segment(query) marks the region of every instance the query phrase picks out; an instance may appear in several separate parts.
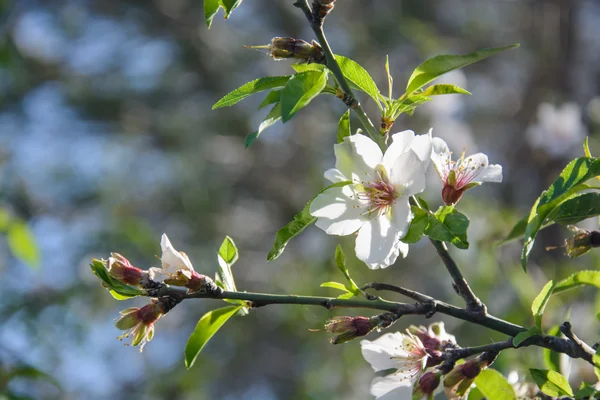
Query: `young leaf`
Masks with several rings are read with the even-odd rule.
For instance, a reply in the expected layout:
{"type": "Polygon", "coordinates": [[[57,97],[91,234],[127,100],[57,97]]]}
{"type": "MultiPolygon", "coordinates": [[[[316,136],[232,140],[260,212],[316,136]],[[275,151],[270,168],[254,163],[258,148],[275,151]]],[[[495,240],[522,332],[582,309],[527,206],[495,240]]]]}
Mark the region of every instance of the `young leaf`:
{"type": "Polygon", "coordinates": [[[566,200],[553,210],[548,216],[548,218],[559,224],[566,225],[570,225],[575,224],[583,220],[600,215],[600,193],[586,193],[566,200]]]}
{"type": "Polygon", "coordinates": [[[327,83],[327,71],[305,71],[307,72],[298,73],[292,76],[281,91],[280,96],[281,111],[283,122],[287,122],[298,111],[307,105],[317,96],[321,93],[327,83]]]}
{"type": "Polygon", "coordinates": [[[117,300],[123,300],[145,294],[145,291],[137,287],[131,286],[112,278],[109,274],[107,269],[103,262],[94,258],[90,265],[93,272],[98,278],[102,280],[104,286],[108,289],[110,294],[117,300]]]}
{"type": "Polygon", "coordinates": [[[594,369],[594,371],[598,379],[600,380],[600,349],[596,349],[596,351],[593,357],[594,369]]]}
{"type": "Polygon", "coordinates": [[[586,139],[585,139],[583,144],[584,154],[587,157],[592,157],[589,147],[589,136],[586,136],[586,139]]]}
{"type": "Polygon", "coordinates": [[[389,57],[390,56],[386,55],[386,59],[385,68],[386,73],[388,82],[388,98],[390,101],[393,97],[392,98],[393,90],[393,79],[390,72],[389,61],[389,57]]]}
{"type": "Polygon", "coordinates": [[[251,95],[262,91],[285,86],[291,76],[274,76],[272,77],[262,77],[247,83],[227,94],[213,105],[213,110],[219,108],[232,106],[247,97],[251,95]]]}
{"type": "Polygon", "coordinates": [[[219,9],[219,0],[204,0],[204,7],[205,21],[208,28],[210,29],[213,20],[219,9]]]}
{"type": "Polygon", "coordinates": [[[531,307],[532,313],[535,319],[536,325],[537,327],[541,328],[542,317],[546,306],[553,292],[554,288],[556,284],[552,279],[544,287],[534,300],[531,307]]]}
{"type": "Polygon", "coordinates": [[[392,106],[392,118],[396,119],[400,114],[405,113],[411,114],[417,107],[433,99],[430,97],[419,95],[413,95],[407,98],[402,97],[394,102],[392,106]]]}
{"type": "Polygon", "coordinates": [[[258,130],[247,135],[245,142],[245,148],[248,148],[259,136],[264,130],[273,125],[281,119],[281,103],[277,102],[273,107],[259,126],[258,130]]]}
{"type": "Polygon", "coordinates": [[[416,243],[420,240],[424,233],[429,223],[429,213],[421,208],[416,206],[411,206],[412,212],[414,216],[412,220],[409,228],[407,233],[401,240],[406,243],[416,243]]]}
{"type": "Polygon", "coordinates": [[[520,333],[515,336],[512,342],[513,346],[517,347],[523,342],[527,339],[534,336],[543,335],[543,331],[538,326],[534,326],[526,331],[520,333]]]}
{"type": "Polygon", "coordinates": [[[573,397],[573,392],[566,378],[559,373],[555,371],[536,369],[530,369],[531,376],[542,392],[552,397],[569,396],[573,397]]]}
{"type": "Polygon", "coordinates": [[[429,59],[417,67],[409,79],[406,91],[407,96],[414,92],[438,77],[446,73],[484,59],[505,50],[520,46],[517,44],[495,48],[483,49],[467,55],[440,55],[429,59]]]}
{"type": "Polygon", "coordinates": [[[344,284],[338,282],[328,281],[330,282],[325,282],[320,285],[320,287],[324,287],[331,288],[343,291],[348,293],[348,292],[352,293],[351,292],[344,284]]]}
{"type": "Polygon", "coordinates": [[[468,218],[464,215],[457,211],[451,206],[444,206],[439,208],[435,215],[429,215],[429,225],[425,231],[426,234],[431,238],[435,240],[449,242],[458,248],[463,249],[467,249],[469,245],[467,238],[467,230],[469,223],[468,218]]]}
{"type": "Polygon", "coordinates": [[[343,142],[345,137],[347,137],[351,135],[350,119],[350,110],[347,110],[342,116],[339,121],[338,125],[337,138],[337,143],[339,143],[343,142]]]}
{"type": "Polygon", "coordinates": [[[292,68],[298,73],[302,72],[311,71],[318,71],[322,72],[327,68],[324,64],[312,63],[308,64],[304,63],[295,63],[297,64],[292,64],[292,68]]]}
{"type": "Polygon", "coordinates": [[[218,254],[229,266],[233,265],[237,261],[239,257],[237,248],[235,244],[232,239],[228,236],[226,236],[220,247],[218,254]]]}
{"type": "Polygon", "coordinates": [[[8,245],[12,254],[21,261],[31,267],[38,267],[40,262],[40,254],[33,234],[30,230],[27,224],[21,221],[15,221],[10,224],[7,233],[7,239],[8,245]]]}
{"type": "Polygon", "coordinates": [[[587,285],[594,286],[600,288],[600,271],[584,270],[573,274],[567,278],[556,283],[555,288],[554,286],[553,294],[557,294],[583,285],[587,285]]]}
{"type": "Polygon", "coordinates": [[[324,191],[333,187],[339,187],[351,184],[351,181],[345,181],[332,184],[323,189],[308,202],[301,212],[295,215],[293,220],[277,231],[275,241],[267,257],[267,261],[272,261],[279,257],[283,252],[288,242],[303,231],[307,227],[316,221],[317,218],[312,216],[309,211],[310,205],[316,196],[324,191]]]}
{"type": "Polygon", "coordinates": [[[470,92],[458,86],[450,84],[436,84],[438,85],[433,85],[418,93],[419,96],[429,96],[451,94],[462,94],[471,95],[470,92]]]}
{"type": "Polygon", "coordinates": [[[514,388],[501,373],[493,369],[485,369],[478,375],[474,382],[479,391],[488,399],[499,400],[516,400],[517,398],[514,388]]]}
{"type": "Polygon", "coordinates": [[[278,89],[270,91],[260,104],[258,108],[258,109],[262,109],[268,105],[276,103],[280,101],[280,89],[278,89]]]}
{"type": "Polygon", "coordinates": [[[346,257],[340,245],[337,245],[335,253],[335,261],[338,268],[343,273],[345,278],[350,286],[347,290],[358,296],[361,292],[359,288],[350,276],[348,270],[346,266],[346,257]]]}
{"type": "Polygon", "coordinates": [[[596,176],[600,175],[600,159],[583,157],[572,160],[563,170],[559,176],[553,183],[550,188],[542,193],[532,208],[529,215],[525,235],[525,241],[521,258],[522,267],[526,272],[528,257],[534,244],[537,233],[545,222],[550,213],[563,202],[581,190],[586,189],[587,185],[582,185],[585,181],[596,176]]]}
{"type": "Polygon", "coordinates": [[[380,105],[379,101],[380,93],[374,81],[367,71],[358,63],[346,57],[338,55],[334,56],[343,74],[350,83],[355,87],[369,95],[374,100],[378,106],[380,105]]]}
{"type": "MultiPolygon", "coordinates": [[[[544,363],[548,369],[560,372],[560,354],[547,348],[542,348],[544,363]]],[[[547,331],[546,336],[557,336],[560,334],[560,330],[559,326],[554,326],[547,331]]]]}
{"type": "Polygon", "coordinates": [[[225,12],[225,14],[224,18],[227,19],[235,9],[241,5],[242,1],[243,0],[219,0],[219,4],[221,5],[225,12]]]}
{"type": "Polygon", "coordinates": [[[197,324],[193,332],[189,338],[185,348],[185,364],[187,369],[190,369],[193,365],[199,353],[216,332],[239,310],[244,306],[229,306],[210,311],[203,315],[197,324]]]}

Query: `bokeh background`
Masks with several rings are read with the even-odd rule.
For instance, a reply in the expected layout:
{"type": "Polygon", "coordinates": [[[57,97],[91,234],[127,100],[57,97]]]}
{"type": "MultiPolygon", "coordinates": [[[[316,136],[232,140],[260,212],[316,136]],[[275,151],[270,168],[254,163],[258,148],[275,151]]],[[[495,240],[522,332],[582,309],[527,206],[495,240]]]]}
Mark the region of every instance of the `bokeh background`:
{"type": "MultiPolygon", "coordinates": [[[[144,298],[119,303],[104,290],[88,268],[90,259],[120,252],[140,267],[158,266],[160,235],[166,231],[177,249],[187,252],[198,271],[212,275],[217,268],[216,253],[225,234],[234,238],[242,255],[234,268],[238,289],[252,291],[336,296],[331,289],[319,288],[320,282],[343,279],[331,261],[336,243],[341,243],[349,257],[350,270],[356,282],[385,281],[409,287],[460,305],[443,267],[427,240],[412,246],[408,257],[384,271],[371,271],[352,256],[353,238],[331,238],[313,226],[292,241],[278,261],[265,262],[275,234],[325,183],[321,173],[332,165],[336,126],[345,106],[332,96],[321,96],[288,123],[272,126],[246,151],[243,138],[257,128],[267,110],[255,111],[263,95],[254,96],[231,108],[211,111],[212,104],[229,91],[259,76],[291,73],[289,61],[273,61],[263,53],[242,49],[242,45],[267,44],[275,35],[313,40],[303,14],[288,1],[248,0],[226,21],[217,15],[210,31],[204,24],[202,0],[124,0],[2,1],[0,29],[0,226],[5,234],[0,239],[0,392],[11,399],[367,399],[373,371],[362,358],[358,341],[332,347],[325,332],[316,332],[330,315],[359,315],[360,311],[334,311],[298,306],[268,306],[231,320],[208,344],[191,371],[185,371],[182,348],[201,314],[222,305],[215,301],[188,301],[157,322],[155,339],[141,353],[118,342],[114,319],[122,308],[144,305],[144,298]],[[27,228],[32,232],[39,254],[27,244],[27,228]]],[[[600,3],[593,0],[496,1],[456,0],[343,0],[326,20],[326,31],[335,52],[353,58],[368,69],[383,89],[385,55],[389,55],[397,97],[413,69],[426,58],[441,53],[467,53],[477,49],[521,42],[521,47],[446,76],[438,82],[456,83],[472,92],[474,96],[442,96],[397,121],[393,131],[410,128],[421,134],[431,127],[457,153],[482,151],[504,168],[504,183],[485,185],[468,193],[458,207],[471,218],[469,251],[451,250],[471,284],[493,314],[530,326],[530,302],[546,281],[580,269],[595,269],[599,257],[593,253],[571,262],[558,251],[546,252],[545,246],[560,245],[570,232],[557,226],[542,232],[526,275],[519,267],[520,243],[494,247],[572,157],[582,155],[581,142],[589,134],[592,153],[600,153],[600,3]]],[[[553,299],[545,319],[548,328],[569,318],[582,338],[593,343],[597,340],[596,291],[584,290],[553,299]]],[[[493,331],[434,315],[433,321],[443,320],[462,346],[478,345],[505,338],[493,331]]],[[[525,376],[528,367],[545,368],[541,350],[504,351],[494,366],[506,374],[514,370],[525,376]]],[[[576,362],[570,366],[573,386],[584,380],[593,382],[593,372],[576,362]]],[[[440,185],[433,174],[425,197],[434,206],[440,205],[440,185]]],[[[429,322],[420,317],[406,317],[391,329],[429,322]]],[[[375,106],[366,96],[360,98],[374,120],[378,119],[375,106]]],[[[597,220],[589,220],[584,226],[597,229],[597,220]]]]}

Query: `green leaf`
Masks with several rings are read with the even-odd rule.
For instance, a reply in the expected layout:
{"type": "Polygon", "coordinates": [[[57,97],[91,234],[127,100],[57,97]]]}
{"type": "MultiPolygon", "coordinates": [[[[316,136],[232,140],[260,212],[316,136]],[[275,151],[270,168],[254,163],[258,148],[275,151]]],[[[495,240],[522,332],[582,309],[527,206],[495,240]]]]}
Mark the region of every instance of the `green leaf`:
{"type": "Polygon", "coordinates": [[[276,89],[269,92],[265,98],[260,104],[258,108],[258,109],[262,109],[268,105],[276,103],[280,101],[280,89],[276,89]]]}
{"type": "Polygon", "coordinates": [[[338,268],[343,274],[347,281],[349,285],[348,290],[354,294],[358,295],[362,292],[350,276],[349,272],[346,266],[346,257],[340,245],[337,245],[335,253],[335,261],[338,268]]]}
{"type": "MultiPolygon", "coordinates": [[[[217,274],[218,279],[222,284],[224,290],[233,292],[237,291],[231,267],[239,259],[238,250],[233,240],[228,236],[226,236],[219,250],[217,257],[218,258],[219,270],[217,274]]],[[[243,300],[237,300],[226,299],[225,301],[242,306],[238,313],[242,316],[249,314],[246,304],[243,300]]]]}
{"type": "Polygon", "coordinates": [[[229,306],[210,311],[203,315],[197,324],[193,332],[189,338],[185,348],[185,364],[187,369],[191,368],[196,360],[197,356],[206,344],[212,337],[236,312],[242,308],[242,306],[229,306]]]}
{"type": "Polygon", "coordinates": [[[409,95],[440,76],[455,69],[457,69],[484,59],[505,50],[520,46],[516,44],[502,47],[484,49],[465,55],[440,55],[427,60],[417,67],[410,77],[407,85],[406,94],[409,95]]]}
{"type": "Polygon", "coordinates": [[[488,368],[480,372],[474,382],[477,388],[487,399],[496,400],[516,400],[516,394],[513,387],[501,373],[493,369],[488,368]]]}
{"type": "Polygon", "coordinates": [[[421,92],[419,92],[419,96],[430,96],[450,94],[462,94],[471,95],[470,92],[456,85],[448,84],[436,84],[438,85],[433,85],[427,88],[421,92]]]}
{"type": "Polygon", "coordinates": [[[379,105],[379,101],[380,93],[374,81],[367,71],[358,63],[346,57],[339,55],[335,55],[335,58],[343,74],[352,85],[367,94],[379,105]]]}
{"type": "Polygon", "coordinates": [[[235,244],[232,239],[228,236],[226,236],[220,247],[218,254],[227,264],[231,266],[237,261],[239,257],[237,248],[235,244]]]}
{"type": "Polygon", "coordinates": [[[345,181],[332,184],[323,189],[306,204],[302,211],[295,215],[293,220],[277,231],[275,241],[267,257],[267,261],[272,261],[279,257],[283,252],[288,242],[293,238],[299,234],[310,225],[315,222],[317,218],[312,216],[309,211],[311,202],[321,193],[333,187],[341,187],[352,183],[349,181],[345,181]]]}
{"type": "Polygon", "coordinates": [[[421,208],[417,206],[411,206],[412,212],[414,216],[412,220],[409,228],[407,233],[401,240],[405,243],[416,243],[420,240],[424,233],[429,223],[429,213],[421,208]]]}
{"type": "Polygon", "coordinates": [[[0,207],[0,232],[6,232],[10,226],[12,222],[13,218],[8,210],[5,208],[0,207]]]}
{"type": "Polygon", "coordinates": [[[204,7],[205,21],[208,28],[210,29],[213,20],[219,9],[219,0],[204,0],[204,7]]]}
{"type": "MultiPolygon", "coordinates": [[[[517,222],[507,236],[496,244],[502,245],[524,237],[527,225],[528,220],[528,216],[525,216],[517,222]]],[[[554,221],[549,221],[544,223],[540,230],[544,229],[554,224],[554,221]]]]}
{"type": "Polygon", "coordinates": [[[402,97],[394,102],[392,106],[392,119],[396,119],[400,114],[405,113],[411,114],[417,107],[433,99],[430,97],[418,95],[413,95],[407,98],[402,97]]]}
{"type": "Polygon", "coordinates": [[[566,200],[562,203],[551,212],[548,216],[548,218],[562,225],[570,225],[575,224],[583,220],[600,215],[600,193],[586,193],[566,200]]]}
{"type": "Polygon", "coordinates": [[[594,371],[598,379],[600,380],[600,348],[598,349],[596,349],[596,351],[593,357],[594,369],[594,371]]]}
{"type": "Polygon", "coordinates": [[[272,77],[262,77],[247,83],[236,89],[226,95],[213,105],[213,110],[219,108],[232,106],[247,97],[251,95],[262,91],[285,86],[291,76],[274,76],[272,77]]]}
{"type": "Polygon", "coordinates": [[[591,397],[599,393],[593,386],[584,382],[583,381],[578,391],[574,394],[575,399],[586,399],[591,397]]]}
{"type": "Polygon", "coordinates": [[[351,135],[350,119],[350,110],[347,110],[342,116],[339,121],[338,125],[337,136],[337,143],[339,143],[343,142],[345,137],[347,137],[351,135]]]}
{"type": "Polygon", "coordinates": [[[298,73],[302,72],[311,71],[318,71],[323,72],[327,68],[324,64],[312,63],[308,64],[304,63],[295,63],[297,64],[292,64],[292,68],[298,73]]]}
{"type": "Polygon", "coordinates": [[[27,224],[21,221],[16,221],[11,223],[7,232],[7,239],[8,245],[12,254],[21,261],[31,267],[38,267],[40,262],[40,254],[33,234],[30,230],[27,224]]]}
{"type": "Polygon", "coordinates": [[[469,391],[468,398],[466,399],[471,400],[485,400],[486,398],[477,387],[474,387],[469,391]]]}
{"type": "Polygon", "coordinates": [[[594,286],[600,288],[600,271],[584,270],[573,274],[563,280],[557,282],[553,290],[553,294],[557,294],[566,291],[583,285],[587,285],[594,286]]]}
{"type": "Polygon", "coordinates": [[[584,153],[586,157],[592,157],[589,147],[589,136],[586,136],[586,137],[583,144],[584,153]]]}
{"type": "Polygon", "coordinates": [[[330,281],[329,282],[325,282],[320,285],[320,287],[324,287],[331,288],[351,293],[351,291],[343,284],[338,282],[330,281]]]}
{"type": "Polygon", "coordinates": [[[429,237],[435,240],[449,242],[458,248],[462,249],[466,249],[470,246],[467,240],[467,229],[469,224],[469,220],[466,216],[455,210],[453,206],[441,206],[434,215],[429,214],[429,225],[425,232],[429,237]]]}
{"type": "Polygon", "coordinates": [[[525,241],[521,258],[522,267],[526,272],[528,257],[534,244],[537,233],[540,229],[551,212],[563,202],[572,196],[580,190],[587,189],[587,185],[582,185],[585,181],[596,176],[600,175],[600,159],[583,157],[572,160],[563,170],[559,176],[553,183],[548,190],[544,191],[537,200],[530,212],[525,234],[525,241]]]}
{"type": "Polygon", "coordinates": [[[512,342],[513,346],[517,347],[528,338],[535,336],[543,335],[543,331],[538,326],[534,326],[526,331],[520,333],[515,336],[512,342]]]}
{"type": "Polygon", "coordinates": [[[355,294],[351,292],[348,292],[336,297],[339,299],[347,299],[351,298],[355,296],[355,294]]]}
{"type": "MultiPolygon", "coordinates": [[[[560,372],[560,354],[547,348],[542,348],[544,363],[548,369],[560,372]]],[[[547,331],[547,336],[557,336],[560,334],[560,330],[559,326],[555,326],[547,331]]]]}
{"type": "Polygon", "coordinates": [[[103,262],[97,259],[93,259],[90,265],[93,272],[98,278],[102,280],[103,284],[114,298],[118,300],[123,300],[146,294],[144,290],[124,283],[112,278],[109,274],[107,269],[103,262]]]}
{"type": "Polygon", "coordinates": [[[229,17],[234,10],[241,5],[242,1],[243,0],[219,0],[219,3],[225,11],[225,19],[229,18],[229,17]]]}
{"type": "Polygon", "coordinates": [[[9,369],[3,377],[3,384],[7,383],[7,382],[16,377],[44,381],[51,384],[57,388],[62,391],[60,383],[52,376],[46,373],[31,366],[26,365],[22,365],[9,369]]]}
{"type": "Polygon", "coordinates": [[[287,122],[298,111],[307,105],[317,96],[318,96],[327,84],[327,71],[305,71],[307,72],[298,73],[292,76],[281,91],[280,95],[281,111],[283,122],[287,122]]]}
{"type": "Polygon", "coordinates": [[[573,397],[573,392],[566,378],[556,371],[536,369],[530,369],[531,376],[542,392],[552,397],[567,396],[573,397]]]}
{"type": "Polygon", "coordinates": [[[387,55],[386,56],[385,70],[386,72],[388,83],[388,99],[391,100],[393,95],[393,78],[390,72],[389,60],[389,56],[387,55]]]}
{"type": "Polygon", "coordinates": [[[551,279],[544,287],[536,297],[533,302],[531,307],[532,313],[535,319],[536,325],[537,327],[541,328],[542,317],[546,306],[553,292],[555,286],[555,282],[551,279]]]}
{"type": "Polygon", "coordinates": [[[253,132],[247,135],[245,142],[245,148],[248,148],[259,136],[264,130],[273,125],[281,119],[281,104],[278,102],[269,112],[265,118],[259,126],[258,131],[253,132]]]}

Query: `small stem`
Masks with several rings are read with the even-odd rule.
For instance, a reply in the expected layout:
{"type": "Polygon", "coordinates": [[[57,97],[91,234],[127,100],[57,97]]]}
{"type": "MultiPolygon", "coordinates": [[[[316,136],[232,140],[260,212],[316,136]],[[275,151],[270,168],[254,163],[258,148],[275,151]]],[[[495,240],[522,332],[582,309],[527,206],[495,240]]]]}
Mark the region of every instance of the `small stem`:
{"type": "Polygon", "coordinates": [[[430,239],[436,250],[454,281],[453,285],[458,294],[463,298],[466,304],[466,309],[471,312],[485,315],[487,312],[487,308],[473,292],[466,281],[455,262],[450,255],[446,246],[444,243],[433,239],[430,239]]]}
{"type": "Polygon", "coordinates": [[[490,351],[496,353],[509,348],[513,348],[512,338],[503,342],[499,342],[485,345],[463,348],[454,349],[446,350],[444,353],[444,360],[452,362],[478,354],[490,351]]]}
{"type": "Polygon", "coordinates": [[[314,20],[312,14],[310,6],[307,0],[298,0],[293,4],[303,11],[316,37],[324,52],[326,61],[326,66],[330,69],[339,85],[343,91],[346,98],[344,101],[348,107],[353,110],[367,133],[379,146],[382,150],[386,150],[385,137],[380,134],[367,115],[354,94],[348,82],[344,76],[336,60],[323,30],[322,24],[314,20]]]}
{"type": "Polygon", "coordinates": [[[407,297],[422,303],[431,303],[436,301],[431,297],[412,290],[397,286],[389,284],[373,282],[365,285],[360,290],[372,289],[380,291],[390,291],[394,292],[399,293],[407,297]]]}

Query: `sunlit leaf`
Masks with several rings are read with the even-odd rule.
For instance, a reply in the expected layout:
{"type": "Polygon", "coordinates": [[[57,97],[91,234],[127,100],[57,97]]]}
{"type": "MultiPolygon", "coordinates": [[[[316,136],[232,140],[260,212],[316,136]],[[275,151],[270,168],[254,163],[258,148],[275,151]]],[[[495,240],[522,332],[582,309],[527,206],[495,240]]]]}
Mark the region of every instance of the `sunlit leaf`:
{"type": "Polygon", "coordinates": [[[573,391],[565,377],[556,371],[536,369],[530,369],[531,376],[542,392],[551,397],[568,396],[573,397],[573,391]]]}
{"type": "Polygon", "coordinates": [[[416,243],[420,240],[424,233],[429,223],[429,213],[417,206],[412,206],[411,208],[414,216],[412,220],[409,228],[406,234],[402,239],[403,242],[411,244],[412,243],[416,243]]]}
{"type": "Polygon", "coordinates": [[[114,298],[118,300],[124,300],[141,295],[145,295],[145,291],[134,286],[128,285],[115,279],[110,276],[106,267],[103,262],[97,259],[93,259],[90,265],[93,272],[103,283],[103,284],[114,298]]]}
{"type": "Polygon", "coordinates": [[[444,206],[439,208],[437,212],[433,215],[429,214],[429,225],[425,232],[432,239],[440,241],[449,242],[458,248],[463,249],[467,249],[469,245],[467,238],[467,229],[469,224],[469,220],[466,216],[455,210],[453,206],[444,206]]]}
{"type": "Polygon", "coordinates": [[[600,348],[596,349],[596,350],[592,360],[594,364],[594,371],[596,375],[596,376],[600,381],[600,348]]]}
{"type": "Polygon", "coordinates": [[[193,332],[189,338],[185,348],[185,364],[187,369],[191,368],[196,360],[198,355],[206,344],[219,329],[239,310],[244,306],[229,306],[210,311],[203,315],[201,319],[198,322],[193,332]]]}
{"type": "Polygon", "coordinates": [[[343,274],[347,281],[349,285],[348,290],[356,295],[360,295],[360,290],[359,288],[350,276],[349,272],[346,265],[346,257],[340,245],[337,245],[335,253],[335,261],[338,268],[343,274]]]}
{"type": "Polygon", "coordinates": [[[247,135],[245,142],[245,147],[248,148],[259,136],[264,130],[273,125],[281,119],[281,103],[276,103],[274,107],[273,107],[259,126],[258,130],[247,135]]]}
{"type": "Polygon", "coordinates": [[[547,190],[542,193],[535,203],[530,212],[525,234],[525,241],[521,258],[522,267],[526,271],[528,258],[535,241],[535,237],[551,212],[563,202],[571,197],[578,192],[587,188],[583,183],[587,180],[596,176],[600,175],[600,159],[583,157],[575,159],[568,164],[559,176],[547,190]]]}
{"type": "Polygon", "coordinates": [[[258,108],[258,109],[262,109],[268,105],[273,104],[279,102],[280,98],[280,89],[278,89],[270,91],[260,104],[258,108]]]}
{"type": "Polygon", "coordinates": [[[284,122],[288,121],[298,111],[310,103],[315,97],[319,95],[324,88],[327,82],[327,71],[305,71],[307,72],[297,73],[290,78],[280,93],[281,115],[284,122]]]}
{"type": "Polygon", "coordinates": [[[262,77],[247,83],[227,94],[211,107],[214,109],[231,106],[251,95],[262,91],[285,86],[291,76],[274,76],[270,77],[262,77]]]}
{"type": "Polygon", "coordinates": [[[493,369],[488,368],[480,372],[474,382],[477,388],[487,399],[500,400],[516,400],[517,396],[513,387],[501,373],[493,369]]]}
{"type": "Polygon", "coordinates": [[[308,64],[306,63],[295,63],[297,64],[292,64],[292,68],[297,72],[316,71],[320,71],[320,72],[324,71],[327,67],[323,64],[313,63],[308,64]]]}
{"type": "Polygon", "coordinates": [[[347,137],[351,135],[350,119],[350,110],[347,110],[342,116],[339,121],[338,123],[337,138],[337,142],[339,143],[343,142],[345,137],[347,137]]]}
{"type": "Polygon", "coordinates": [[[450,94],[462,94],[471,95],[470,92],[456,85],[448,84],[437,84],[429,87],[418,94],[421,96],[430,96],[450,94]]]}
{"type": "Polygon", "coordinates": [[[410,77],[407,85],[406,94],[408,95],[419,89],[438,77],[446,73],[484,59],[505,50],[520,46],[516,44],[495,48],[483,49],[470,54],[462,55],[440,55],[429,59],[417,67],[410,77]]]}
{"type": "Polygon", "coordinates": [[[329,282],[325,282],[320,285],[320,287],[332,288],[346,292],[352,292],[343,284],[338,282],[330,281],[329,282]]]}
{"type": "Polygon", "coordinates": [[[600,193],[586,193],[566,200],[553,210],[548,216],[548,218],[562,225],[570,225],[575,224],[583,220],[600,215],[600,193]]]}
{"type": "Polygon", "coordinates": [[[587,285],[594,286],[600,288],[600,271],[588,270],[583,270],[585,271],[580,271],[569,276],[569,277],[557,282],[553,290],[553,294],[557,294],[566,291],[583,285],[587,285]]]}
{"type": "Polygon", "coordinates": [[[533,302],[531,307],[532,313],[535,319],[536,325],[537,327],[542,328],[541,324],[544,311],[547,304],[553,292],[555,286],[555,282],[551,279],[544,287],[536,297],[533,302]]]}
{"type": "Polygon", "coordinates": [[[210,28],[213,20],[219,9],[219,0],[204,0],[204,7],[205,21],[208,28],[210,28]]]}
{"type": "MultiPolygon", "coordinates": [[[[267,257],[267,261],[272,261],[279,257],[283,252],[288,242],[293,238],[299,234],[305,229],[316,221],[317,218],[312,216],[309,211],[310,205],[316,196],[314,196],[306,205],[301,212],[295,215],[293,220],[277,231],[275,241],[267,257]]],[[[320,191],[317,195],[333,187],[341,187],[352,183],[349,181],[345,181],[332,184],[320,191]]]]}
{"type": "MultiPolygon", "coordinates": [[[[560,372],[560,354],[547,348],[543,348],[542,350],[544,363],[548,369],[560,372]]],[[[560,330],[559,326],[555,326],[547,330],[546,336],[557,336],[560,334],[560,330]]]]}
{"type": "Polygon", "coordinates": [[[368,72],[358,63],[346,57],[339,55],[335,55],[335,58],[342,72],[348,81],[355,87],[367,94],[379,105],[379,101],[380,93],[374,81],[368,72]]]}
{"type": "Polygon", "coordinates": [[[14,221],[9,225],[7,233],[7,240],[10,251],[13,255],[24,263],[31,267],[38,267],[40,260],[40,253],[34,236],[27,224],[21,221],[14,221]]]}
{"type": "Polygon", "coordinates": [[[225,12],[225,14],[224,18],[227,19],[235,9],[241,5],[242,1],[243,0],[219,0],[219,4],[221,5],[225,12]]]}

